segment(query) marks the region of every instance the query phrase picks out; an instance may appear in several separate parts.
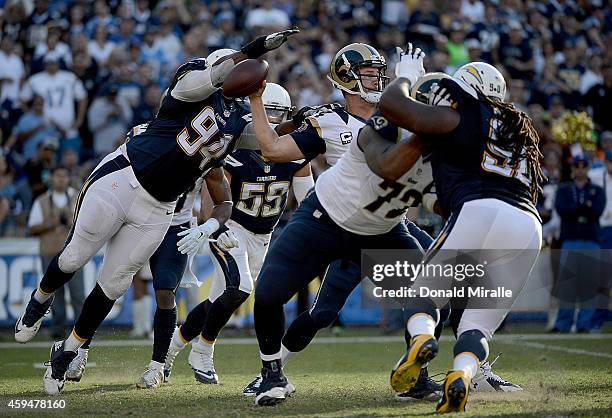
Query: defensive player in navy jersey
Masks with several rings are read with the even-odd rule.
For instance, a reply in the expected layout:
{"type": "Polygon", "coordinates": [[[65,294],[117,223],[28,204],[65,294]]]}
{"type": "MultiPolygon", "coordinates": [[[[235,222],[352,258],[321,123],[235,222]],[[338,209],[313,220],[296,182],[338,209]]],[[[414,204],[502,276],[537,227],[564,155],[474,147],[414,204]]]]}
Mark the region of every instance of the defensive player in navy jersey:
{"type": "MultiPolygon", "coordinates": [[[[104,244],[108,244],[97,284],[86,300],[72,332],[66,340],[53,344],[50,365],[45,374],[44,387],[48,394],[58,394],[64,386],[66,370],[81,345],[91,338],[118,298],[127,290],[133,276],[159,246],[171,222],[177,198],[191,187],[198,177],[206,174],[215,181],[216,198],[229,194],[227,182],[220,167],[225,156],[237,146],[238,138],[248,121],[248,109],[235,100],[225,98],[219,88],[236,63],[249,58],[257,58],[269,51],[280,47],[296,29],[260,37],[243,47],[240,51],[207,65],[204,59],[194,60],[180,66],[171,82],[158,113],[146,130],[104,158],[87,180],[78,199],[74,226],[64,249],[54,258],[15,326],[15,339],[20,342],[30,341],[39,329],[43,316],[51,304],[54,291],[65,284],[104,244]]],[[[181,233],[183,237],[177,244],[181,253],[195,253],[213,232],[228,219],[231,211],[231,199],[229,195],[214,210],[211,218],[203,224],[181,233]]]]}
{"type": "MultiPolygon", "coordinates": [[[[505,101],[506,84],[501,73],[487,63],[475,62],[464,65],[451,77],[444,77],[432,88],[428,104],[420,103],[409,96],[410,88],[423,73],[423,53],[409,44],[406,51],[401,53],[396,72],[398,77],[383,94],[380,105],[381,124],[388,121],[420,136],[431,147],[433,175],[442,211],[449,219],[428,253],[428,263],[443,264],[446,258],[439,250],[460,250],[471,249],[494,250],[497,262],[490,264],[486,273],[498,282],[512,283],[515,289],[522,288],[537,258],[541,243],[541,223],[534,205],[543,178],[539,163],[538,136],[528,116],[505,101]]],[[[488,357],[488,342],[509,309],[464,309],[458,328],[452,368],[445,377],[443,395],[436,408],[438,412],[464,411],[471,381],[480,365],[488,357]]],[[[394,368],[391,377],[391,385],[397,392],[408,389],[415,383],[422,365],[434,358],[437,352],[437,341],[433,333],[439,317],[439,309],[448,299],[421,298],[412,301],[407,328],[412,338],[410,347],[394,368]]]]}
{"type": "MultiPolygon", "coordinates": [[[[230,182],[234,207],[230,220],[226,223],[227,231],[220,234],[218,241],[229,233],[238,238],[239,246],[228,250],[219,247],[218,243],[210,243],[210,252],[216,271],[208,298],[189,313],[184,324],[174,332],[164,371],[165,380],[169,378],[174,359],[180,351],[191,341],[192,348],[188,360],[197,381],[209,384],[219,383],[213,361],[214,346],[216,338],[233,313],[251,294],[268,248],[272,233],[286,205],[289,189],[292,188],[299,204],[313,184],[309,165],[304,159],[282,163],[275,163],[263,158],[259,151],[242,149],[236,151],[227,157],[225,168],[226,175],[230,182]]],[[[272,124],[284,122],[292,109],[289,95],[285,89],[275,83],[269,83],[263,96],[264,106],[272,124]]]]}

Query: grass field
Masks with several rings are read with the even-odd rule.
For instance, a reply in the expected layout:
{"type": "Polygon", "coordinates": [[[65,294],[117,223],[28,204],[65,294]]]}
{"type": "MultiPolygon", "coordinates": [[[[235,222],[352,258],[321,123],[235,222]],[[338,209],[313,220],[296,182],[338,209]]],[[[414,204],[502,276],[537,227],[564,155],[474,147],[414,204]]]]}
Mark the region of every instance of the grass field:
{"type": "MultiPolygon", "coordinates": [[[[68,383],[59,398],[66,400],[66,408],[50,413],[65,416],[105,415],[134,416],[297,416],[314,415],[324,417],[369,416],[425,416],[433,414],[435,403],[430,401],[404,403],[395,401],[388,383],[389,370],[402,353],[404,346],[400,337],[367,337],[360,339],[353,334],[343,339],[321,338],[305,352],[291,361],[285,368],[286,375],[296,386],[297,392],[283,404],[270,408],[254,407],[251,399],[241,395],[242,388],[258,371],[259,363],[254,339],[223,339],[217,347],[214,359],[221,383],[216,386],[197,384],[186,361],[187,349],[178,357],[170,384],[156,390],[137,390],[134,383],[148,362],[150,349],[143,340],[135,343],[101,336],[90,352],[89,361],[97,364],[88,370],[80,383],[68,383]]],[[[500,375],[523,386],[525,391],[517,394],[473,393],[468,404],[468,416],[612,416],[612,334],[589,336],[552,336],[537,334],[501,335],[491,348],[491,354],[504,353],[494,368],[500,375]]],[[[7,405],[9,399],[50,399],[42,393],[42,369],[33,366],[48,360],[48,343],[38,342],[33,349],[27,346],[16,347],[6,342],[0,344],[0,416],[39,416],[49,414],[49,410],[10,410],[7,405]]],[[[450,365],[451,338],[445,337],[441,344],[441,353],[430,367],[432,374],[443,372],[450,365]]]]}

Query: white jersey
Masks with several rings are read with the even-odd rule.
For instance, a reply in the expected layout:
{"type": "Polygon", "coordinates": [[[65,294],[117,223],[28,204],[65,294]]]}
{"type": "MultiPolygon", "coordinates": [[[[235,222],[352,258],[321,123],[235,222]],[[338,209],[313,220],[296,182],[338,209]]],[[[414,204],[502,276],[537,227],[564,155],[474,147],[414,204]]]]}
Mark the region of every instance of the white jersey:
{"type": "Polygon", "coordinates": [[[71,72],[61,70],[52,75],[46,72],[38,73],[29,78],[22,88],[21,99],[27,101],[31,100],[34,94],[44,97],[44,116],[56,123],[62,128],[68,132],[71,128],[75,121],[75,102],[86,98],[86,92],[81,81],[71,72]]]}
{"type": "Polygon", "coordinates": [[[308,161],[320,154],[324,155],[328,165],[333,166],[347,150],[350,143],[357,138],[359,130],[364,126],[365,122],[349,113],[342,106],[334,109],[322,108],[312,115],[306,118],[303,124],[295,131],[290,134],[308,161]]]}
{"type": "Polygon", "coordinates": [[[372,172],[366,162],[365,156],[355,140],[350,145],[348,150],[336,164],[320,176],[315,186],[317,197],[333,221],[346,230],[361,235],[379,235],[389,231],[405,218],[408,208],[420,205],[424,194],[435,193],[433,183],[431,164],[421,157],[413,167],[395,182],[385,180],[372,172]]]}

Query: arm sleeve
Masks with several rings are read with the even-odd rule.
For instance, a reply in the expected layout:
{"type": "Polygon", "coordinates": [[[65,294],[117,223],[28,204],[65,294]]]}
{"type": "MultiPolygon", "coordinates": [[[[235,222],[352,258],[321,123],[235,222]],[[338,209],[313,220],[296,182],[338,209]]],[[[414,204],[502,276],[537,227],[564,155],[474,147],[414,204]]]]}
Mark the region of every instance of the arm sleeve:
{"type": "Polygon", "coordinates": [[[366,123],[368,125],[372,127],[380,136],[393,142],[397,142],[401,137],[401,128],[393,124],[386,119],[381,113],[377,111],[366,123]]]}
{"type": "Polygon", "coordinates": [[[188,72],[180,78],[170,92],[172,97],[179,100],[187,102],[197,102],[206,99],[216,91],[223,82],[225,78],[235,66],[233,60],[227,59],[220,64],[200,70],[192,70],[188,72]]]}
{"type": "Polygon", "coordinates": [[[324,154],[326,150],[326,143],[322,136],[322,132],[318,122],[315,117],[308,117],[299,128],[290,134],[293,139],[300,150],[305,157],[307,161],[314,159],[317,155],[324,154]]]}

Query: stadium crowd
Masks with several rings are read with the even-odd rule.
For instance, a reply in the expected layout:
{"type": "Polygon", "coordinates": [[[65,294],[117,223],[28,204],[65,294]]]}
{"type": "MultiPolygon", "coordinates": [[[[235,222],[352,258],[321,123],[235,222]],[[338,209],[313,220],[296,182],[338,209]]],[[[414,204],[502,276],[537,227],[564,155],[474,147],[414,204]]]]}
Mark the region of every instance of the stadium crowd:
{"type": "MultiPolygon", "coordinates": [[[[541,138],[544,167],[549,180],[541,207],[545,222],[554,218],[554,198],[557,183],[570,179],[572,158],[577,149],[556,143],[550,127],[567,110],[587,110],[594,120],[598,149],[588,152],[592,170],[600,169],[612,151],[612,121],[609,116],[612,75],[612,13],[603,0],[563,0],[541,1],[509,0],[384,0],[377,2],[366,0],[209,0],[195,1],[103,0],[0,0],[0,92],[0,237],[27,236],[27,219],[35,198],[47,190],[53,168],[60,165],[68,169],[71,187],[76,190],[102,156],[115,148],[130,127],[153,117],[160,97],[177,66],[188,59],[205,56],[217,48],[238,48],[247,40],[259,34],[297,26],[303,33],[286,48],[266,57],[271,63],[270,81],[282,83],[290,93],[296,107],[343,100],[325,78],[332,55],[347,42],[365,42],[376,46],[387,58],[391,70],[395,59],[395,46],[411,41],[427,50],[426,70],[450,73],[467,61],[482,60],[495,64],[509,80],[509,99],[532,116],[541,138]]],[[[552,238],[559,228],[550,228],[552,238]]]]}

